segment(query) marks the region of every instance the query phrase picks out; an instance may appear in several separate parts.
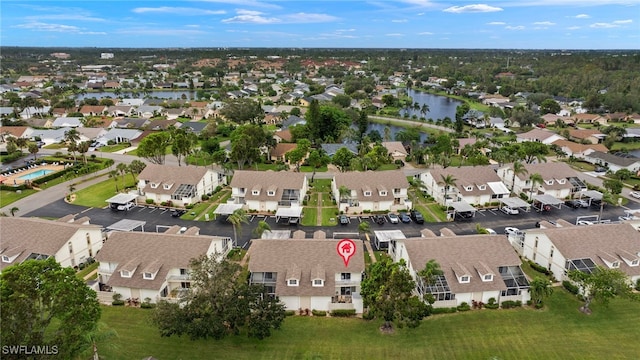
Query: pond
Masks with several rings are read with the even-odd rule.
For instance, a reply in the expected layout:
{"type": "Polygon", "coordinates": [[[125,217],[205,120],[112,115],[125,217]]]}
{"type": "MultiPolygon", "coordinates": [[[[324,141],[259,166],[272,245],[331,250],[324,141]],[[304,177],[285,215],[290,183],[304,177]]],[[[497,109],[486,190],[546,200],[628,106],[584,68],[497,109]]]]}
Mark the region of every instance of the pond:
{"type": "Polygon", "coordinates": [[[427,119],[431,118],[435,120],[442,119],[448,117],[455,121],[456,107],[462,104],[460,101],[443,96],[426,93],[418,91],[412,89],[408,89],[408,95],[412,98],[414,103],[418,103],[421,107],[424,103],[429,106],[429,110],[426,114],[412,108],[407,110],[401,109],[400,113],[402,117],[407,111],[410,117],[415,115],[419,118],[423,117],[427,119]]]}
{"type": "MultiPolygon", "coordinates": [[[[385,127],[389,126],[391,141],[395,141],[395,136],[398,132],[406,130],[406,128],[401,127],[393,125],[388,125],[377,123],[372,123],[370,122],[367,127],[367,133],[368,133],[374,130],[379,132],[384,142],[385,127]]],[[[420,131],[420,139],[419,143],[424,143],[428,137],[427,133],[420,131]]]]}

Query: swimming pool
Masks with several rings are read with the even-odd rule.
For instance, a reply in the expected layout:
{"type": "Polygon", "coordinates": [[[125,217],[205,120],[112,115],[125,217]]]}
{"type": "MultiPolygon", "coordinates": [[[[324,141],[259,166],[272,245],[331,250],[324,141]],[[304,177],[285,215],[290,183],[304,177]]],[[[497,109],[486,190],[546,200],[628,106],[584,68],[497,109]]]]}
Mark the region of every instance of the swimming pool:
{"type": "Polygon", "coordinates": [[[54,172],[54,170],[42,169],[24,175],[19,177],[18,178],[18,179],[23,180],[31,180],[48,174],[54,172]]]}

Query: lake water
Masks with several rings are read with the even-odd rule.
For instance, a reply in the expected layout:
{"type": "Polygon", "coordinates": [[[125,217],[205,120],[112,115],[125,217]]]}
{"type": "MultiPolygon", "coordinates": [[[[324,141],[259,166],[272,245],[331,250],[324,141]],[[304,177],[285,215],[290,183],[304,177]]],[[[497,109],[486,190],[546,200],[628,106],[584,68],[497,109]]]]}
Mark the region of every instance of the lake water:
{"type": "MultiPolygon", "coordinates": [[[[387,125],[378,123],[369,123],[367,127],[367,133],[371,132],[371,131],[375,130],[379,132],[384,142],[384,130],[387,125]]],[[[395,135],[400,131],[406,130],[405,128],[393,125],[389,125],[391,138],[391,141],[395,141],[395,135]]],[[[428,137],[428,133],[420,132],[420,139],[419,143],[424,143],[428,137]]]]}
{"type": "MultiPolygon", "coordinates": [[[[131,92],[122,91],[117,97],[126,98],[136,98],[140,99],[149,98],[176,99],[182,99],[182,96],[185,95],[187,100],[196,100],[196,92],[192,91],[153,91],[146,94],[138,92],[138,96],[133,96],[131,92]]],[[[82,100],[88,98],[94,98],[98,99],[107,98],[113,98],[117,96],[112,92],[93,92],[89,93],[83,94],[78,94],[75,99],[82,100]]]]}
{"type": "Polygon", "coordinates": [[[442,119],[449,117],[452,121],[455,120],[456,108],[463,103],[459,101],[443,96],[436,95],[408,89],[408,95],[412,98],[414,103],[416,102],[421,106],[426,103],[429,107],[429,111],[425,114],[421,113],[420,110],[415,110],[411,108],[407,110],[401,110],[400,113],[403,117],[406,111],[410,117],[415,115],[419,118],[423,117],[427,119],[431,118],[435,120],[442,119]]]}

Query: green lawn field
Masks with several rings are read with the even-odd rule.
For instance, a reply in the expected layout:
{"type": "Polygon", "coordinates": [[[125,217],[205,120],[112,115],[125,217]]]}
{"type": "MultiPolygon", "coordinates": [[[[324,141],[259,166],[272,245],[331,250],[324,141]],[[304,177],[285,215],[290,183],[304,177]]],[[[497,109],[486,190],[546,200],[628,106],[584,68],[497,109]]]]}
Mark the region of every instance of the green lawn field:
{"type": "MultiPolygon", "coordinates": [[[[76,199],[74,202],[75,205],[80,205],[84,206],[101,208],[107,206],[106,200],[117,194],[116,189],[116,180],[111,178],[76,192],[76,199]]],[[[131,187],[135,186],[134,177],[130,174],[126,174],[124,177],[124,183],[125,187],[131,187]]],[[[117,184],[118,190],[122,190],[123,186],[122,175],[117,175],[117,184]]]]}
{"type": "Polygon", "coordinates": [[[219,341],[210,339],[193,341],[183,337],[162,338],[149,322],[149,310],[117,307],[103,307],[102,321],[118,332],[118,337],[98,343],[99,354],[106,359],[140,359],[150,356],[161,359],[468,359],[637,359],[640,352],[640,329],[637,325],[640,318],[640,303],[631,303],[625,300],[614,300],[608,308],[595,304],[592,315],[584,315],[578,311],[580,301],[557,287],[546,309],[479,310],[429,317],[417,329],[396,329],[395,334],[385,335],[379,332],[380,321],[366,321],[359,319],[301,317],[288,317],[281,328],[269,338],[261,341],[247,338],[244,334],[219,341]]]}

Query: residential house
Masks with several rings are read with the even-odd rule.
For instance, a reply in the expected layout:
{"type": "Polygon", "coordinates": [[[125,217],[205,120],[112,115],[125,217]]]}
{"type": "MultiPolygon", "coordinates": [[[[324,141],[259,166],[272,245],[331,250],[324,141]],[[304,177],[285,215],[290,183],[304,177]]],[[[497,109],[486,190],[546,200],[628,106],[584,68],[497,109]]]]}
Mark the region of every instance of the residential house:
{"type": "Polygon", "coordinates": [[[440,204],[444,205],[453,202],[465,202],[468,204],[473,204],[482,205],[499,201],[503,198],[508,198],[510,192],[496,172],[491,167],[485,166],[464,166],[460,167],[433,168],[419,176],[426,189],[426,192],[432,196],[440,204]],[[449,178],[454,180],[452,184],[445,186],[444,179],[449,178]]]}
{"type": "Polygon", "coordinates": [[[149,124],[150,120],[146,118],[130,118],[126,117],[124,118],[115,120],[117,124],[116,126],[119,128],[139,129],[143,128],[149,124]]]}
{"type": "Polygon", "coordinates": [[[390,211],[407,210],[411,208],[411,203],[408,197],[408,192],[409,184],[405,174],[400,170],[385,171],[347,172],[335,174],[331,183],[332,195],[338,202],[340,211],[357,214],[366,211],[390,211]],[[341,189],[347,189],[349,193],[341,194],[341,189]]]}
{"type": "Polygon", "coordinates": [[[525,133],[517,134],[517,139],[516,137],[517,142],[524,142],[529,141],[540,142],[549,145],[557,140],[566,140],[565,138],[549,130],[543,129],[533,129],[525,133]]]}
{"type": "Polygon", "coordinates": [[[173,127],[177,129],[181,127],[182,123],[175,120],[152,120],[147,126],[148,129],[155,130],[166,130],[170,128],[171,127],[173,127]]]}
{"type": "Polygon", "coordinates": [[[436,237],[428,235],[427,237],[391,240],[388,251],[394,262],[404,258],[410,273],[417,283],[415,291],[422,299],[429,293],[435,300],[433,307],[455,307],[465,303],[471,305],[475,302],[488,303],[492,297],[499,304],[505,301],[519,301],[526,303],[529,299],[529,283],[521,268],[521,260],[503,235],[493,235],[479,234],[460,236],[445,235],[436,237]],[[434,284],[428,285],[418,274],[430,260],[434,260],[439,264],[443,274],[436,277],[434,284]]]}
{"type": "Polygon", "coordinates": [[[626,169],[630,171],[634,174],[640,172],[640,158],[630,157],[624,157],[598,151],[595,151],[584,157],[584,160],[593,164],[602,166],[607,168],[613,172],[615,172],[621,169],[626,169]]]}
{"type": "Polygon", "coordinates": [[[34,129],[31,135],[31,139],[39,138],[47,145],[63,142],[65,138],[65,133],[72,129],[70,128],[59,128],[57,129],[34,129]]]}
{"type": "Polygon", "coordinates": [[[148,164],[138,176],[138,188],[139,194],[157,203],[170,202],[174,205],[180,206],[192,204],[199,202],[203,194],[204,195],[213,193],[218,186],[224,186],[226,183],[226,178],[222,170],[215,170],[207,167],[191,166],[179,166],[148,164]]]}
{"type": "Polygon", "coordinates": [[[100,116],[106,114],[108,111],[108,107],[103,105],[83,105],[79,111],[82,115],[86,117],[91,116],[100,116]]]}
{"type": "Polygon", "coordinates": [[[599,123],[602,125],[607,125],[607,118],[597,114],[579,113],[571,116],[570,115],[570,120],[571,120],[576,124],[582,123],[586,123],[590,124],[599,123]]]}
{"type": "Polygon", "coordinates": [[[190,129],[191,131],[197,135],[201,133],[208,124],[208,122],[200,122],[188,121],[190,122],[185,122],[182,124],[182,128],[186,129],[190,129]]]}
{"type": "Polygon", "coordinates": [[[558,120],[559,120],[566,123],[567,118],[564,117],[559,115],[548,113],[542,116],[541,117],[541,118],[544,124],[548,126],[551,125],[555,125],[558,120]]]}
{"type": "Polygon", "coordinates": [[[600,131],[595,129],[569,129],[569,139],[577,142],[584,143],[598,144],[603,142],[606,137],[607,136],[600,131]]]}
{"type": "Polygon", "coordinates": [[[135,110],[136,114],[140,117],[146,118],[150,118],[155,117],[161,114],[164,108],[161,106],[143,105],[141,106],[140,106],[135,110]]]}
{"type": "Polygon", "coordinates": [[[163,115],[169,120],[175,120],[181,117],[185,116],[185,110],[182,108],[169,108],[163,110],[163,115]]]}
{"type": "Polygon", "coordinates": [[[31,259],[44,259],[52,257],[64,267],[76,267],[80,264],[87,262],[88,258],[94,257],[103,246],[102,226],[90,224],[88,218],[75,219],[66,217],[63,221],[55,221],[36,218],[12,217],[0,217],[0,254],[1,258],[0,269],[31,259]]]}
{"type": "Polygon", "coordinates": [[[578,270],[589,273],[597,266],[610,269],[618,269],[628,275],[634,283],[640,278],[640,238],[637,231],[631,224],[625,223],[618,224],[597,224],[586,226],[568,226],[545,228],[540,228],[527,230],[517,236],[510,236],[511,243],[521,255],[530,260],[549,270],[558,281],[568,280],[567,273],[572,270],[578,270]]]}
{"type": "Polygon", "coordinates": [[[291,132],[288,130],[282,130],[274,132],[273,137],[276,141],[277,143],[284,142],[292,142],[293,138],[291,132]]]}
{"type": "Polygon", "coordinates": [[[248,210],[267,211],[275,211],[281,208],[291,208],[300,207],[307,194],[308,188],[308,181],[304,173],[290,172],[258,171],[236,170],[231,181],[232,192],[231,196],[235,204],[245,204],[244,208],[248,210]]]}
{"type": "Polygon", "coordinates": [[[568,156],[572,156],[578,158],[583,158],[591,153],[595,151],[599,151],[605,153],[609,150],[602,144],[582,144],[567,140],[555,140],[552,145],[555,145],[561,148],[564,153],[568,156]]]}
{"type": "Polygon", "coordinates": [[[142,133],[142,131],[135,129],[129,129],[111,128],[105,132],[101,134],[96,138],[95,137],[95,142],[104,145],[109,145],[110,142],[115,144],[124,143],[130,143],[136,140],[142,133]]]}
{"type": "Polygon", "coordinates": [[[134,107],[129,105],[113,105],[115,106],[110,106],[107,108],[107,112],[109,116],[114,117],[123,117],[132,116],[134,112],[134,107]]]}
{"type": "Polygon", "coordinates": [[[116,105],[120,106],[123,105],[137,107],[142,106],[144,103],[145,99],[138,99],[135,98],[131,99],[120,99],[116,105]]]}
{"type": "Polygon", "coordinates": [[[57,117],[53,122],[52,127],[56,128],[61,127],[69,127],[74,128],[81,127],[84,125],[83,124],[80,117],[57,117]]]}
{"type": "Polygon", "coordinates": [[[296,149],[297,145],[298,144],[292,143],[277,143],[275,147],[271,150],[270,155],[271,162],[272,161],[277,161],[286,162],[286,155],[287,153],[296,149]]]}
{"type": "Polygon", "coordinates": [[[180,295],[191,287],[190,264],[192,259],[217,254],[222,258],[229,252],[232,246],[231,239],[226,237],[207,236],[183,233],[129,232],[114,231],[110,234],[108,240],[96,258],[100,263],[98,270],[98,277],[102,290],[120,294],[125,299],[137,299],[142,302],[148,297],[152,303],[162,300],[177,300],[180,295]]]}
{"type": "Polygon", "coordinates": [[[380,144],[385,147],[391,157],[395,160],[400,160],[404,161],[408,153],[401,141],[387,141],[380,144]]]}
{"type": "Polygon", "coordinates": [[[282,130],[285,130],[293,126],[306,124],[306,120],[297,116],[293,115],[290,115],[287,119],[282,122],[282,130]]]}
{"type": "Polygon", "coordinates": [[[29,139],[33,130],[31,127],[23,126],[0,126],[0,142],[5,142],[7,137],[20,138],[24,138],[29,139]]]}
{"type": "Polygon", "coordinates": [[[28,124],[30,126],[34,128],[47,128],[47,129],[52,127],[53,121],[55,119],[49,118],[27,118],[29,119],[24,119],[24,122],[28,124]]]}
{"type": "Polygon", "coordinates": [[[358,148],[356,143],[333,143],[331,144],[320,144],[321,148],[329,157],[333,157],[338,150],[342,148],[347,148],[352,154],[357,155],[358,153],[358,148]]]}
{"type": "Polygon", "coordinates": [[[355,309],[356,313],[362,313],[363,307],[360,291],[362,276],[365,269],[364,258],[364,244],[356,239],[354,253],[347,263],[336,253],[337,239],[253,239],[250,247],[248,268],[250,273],[250,283],[264,285],[268,294],[276,296],[284,303],[287,310],[310,309],[324,311],[330,311],[340,309],[355,309]]]}
{"type": "Polygon", "coordinates": [[[577,191],[569,179],[577,177],[577,173],[567,164],[563,162],[550,162],[548,163],[524,164],[525,173],[516,175],[514,184],[513,170],[513,166],[508,164],[498,169],[497,174],[504,183],[511,188],[513,193],[518,194],[524,193],[528,196],[530,195],[546,194],[554,197],[558,199],[563,199],[571,196],[574,191],[577,191]],[[534,174],[540,174],[544,182],[533,184],[529,176],[534,174]],[[535,186],[532,190],[534,184],[535,186]]]}
{"type": "Polygon", "coordinates": [[[40,106],[38,107],[27,107],[23,109],[20,113],[20,118],[23,119],[28,119],[32,117],[47,117],[51,108],[50,106],[40,106]]]}

